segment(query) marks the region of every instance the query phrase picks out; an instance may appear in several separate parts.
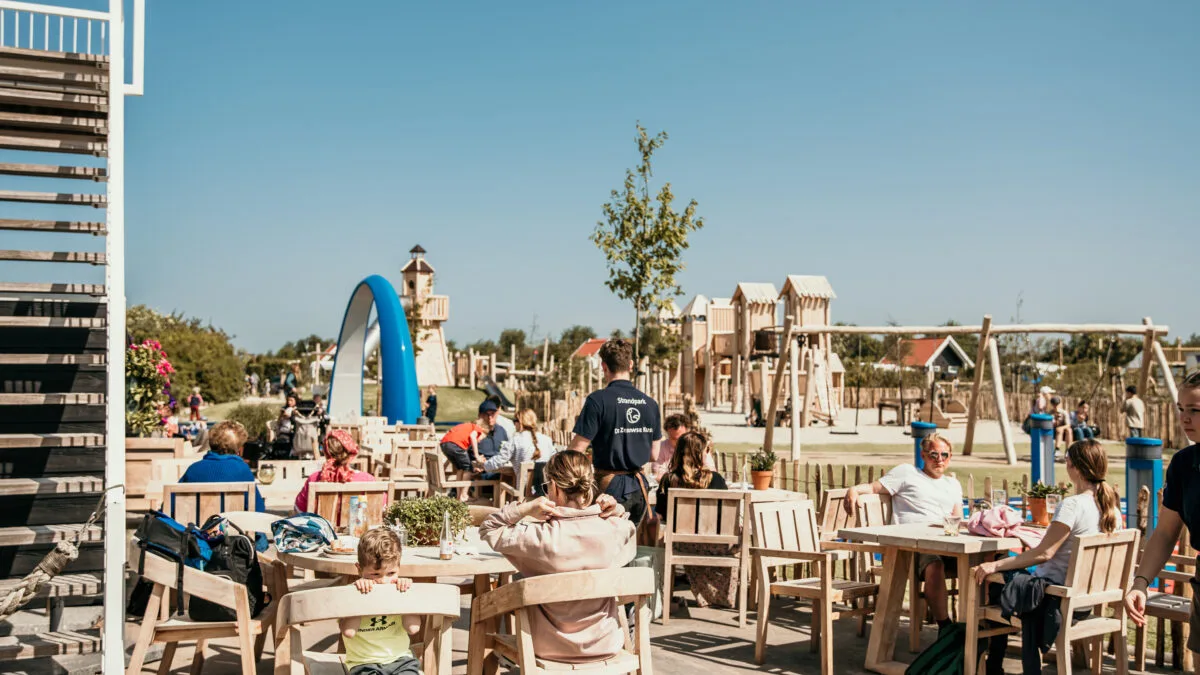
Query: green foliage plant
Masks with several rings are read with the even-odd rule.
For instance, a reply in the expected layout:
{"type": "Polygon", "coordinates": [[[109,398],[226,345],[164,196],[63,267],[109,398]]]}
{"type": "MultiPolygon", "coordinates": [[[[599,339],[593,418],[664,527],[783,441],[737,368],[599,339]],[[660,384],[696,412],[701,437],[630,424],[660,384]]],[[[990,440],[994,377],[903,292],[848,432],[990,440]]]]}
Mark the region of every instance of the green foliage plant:
{"type": "Polygon", "coordinates": [[[131,436],[146,437],[163,427],[162,407],[168,403],[170,396],[170,375],[175,371],[160,343],[152,339],[146,339],[141,342],[132,344],[127,349],[125,362],[126,384],[126,433],[131,436]]]}
{"type": "Polygon", "coordinates": [[[443,520],[443,512],[449,512],[451,531],[456,537],[465,531],[471,524],[470,512],[466,504],[455,498],[439,495],[431,497],[402,499],[392,503],[384,510],[384,520],[388,525],[403,524],[407,532],[408,541],[410,546],[435,546],[439,543],[443,520]]]}
{"type": "Polygon", "coordinates": [[[244,404],[236,405],[228,414],[226,419],[240,423],[245,427],[249,440],[266,439],[268,428],[267,424],[278,416],[280,407],[276,404],[265,403],[251,404],[244,404]]]}
{"type": "Polygon", "coordinates": [[[1043,499],[1051,495],[1064,496],[1068,493],[1068,488],[1064,486],[1052,485],[1048,485],[1040,481],[1027,488],[1017,485],[1017,492],[1028,498],[1033,499],[1043,499]]]}
{"type": "Polygon", "coordinates": [[[775,452],[761,448],[750,456],[751,471],[773,471],[777,463],[778,459],[775,452]]]}

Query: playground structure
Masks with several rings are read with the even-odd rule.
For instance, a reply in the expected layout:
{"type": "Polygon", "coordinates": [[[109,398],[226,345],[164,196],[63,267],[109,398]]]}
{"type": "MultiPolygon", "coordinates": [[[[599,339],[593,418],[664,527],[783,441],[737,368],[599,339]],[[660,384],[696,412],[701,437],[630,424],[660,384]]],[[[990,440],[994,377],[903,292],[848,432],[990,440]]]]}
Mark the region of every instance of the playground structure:
{"type": "Polygon", "coordinates": [[[366,360],[377,348],[380,353],[379,365],[380,413],[391,424],[415,424],[421,412],[415,360],[406,316],[399,297],[391,283],[381,275],[373,275],[363,280],[356,288],[348,304],[340,331],[329,391],[328,412],[334,422],[354,421],[363,416],[363,373],[366,360]],[[378,317],[374,323],[368,324],[373,306],[378,317]],[[378,336],[374,341],[369,340],[369,333],[378,336]]]}
{"type": "MultiPolygon", "coordinates": [[[[1087,333],[1143,335],[1143,353],[1153,354],[1153,359],[1143,359],[1139,375],[1139,391],[1147,391],[1154,365],[1159,367],[1172,400],[1178,402],[1178,393],[1170,363],[1158,338],[1169,334],[1169,326],[1154,325],[1150,317],[1144,318],[1142,324],[1033,324],[993,325],[991,315],[985,315],[980,326],[794,326],[794,316],[788,315],[780,334],[794,338],[804,335],[914,335],[939,336],[977,334],[979,338],[978,354],[975,361],[982,366],[975,368],[970,398],[966,406],[966,435],[961,454],[970,455],[973,448],[975,428],[978,420],[978,402],[982,388],[985,362],[992,377],[993,394],[999,411],[998,421],[1008,464],[1016,465],[1017,461],[1003,385],[1003,378],[996,336],[1008,334],[1068,334],[1087,333]]],[[[787,339],[782,342],[788,359],[781,353],[780,362],[787,361],[791,370],[791,402],[794,408],[799,405],[800,390],[796,385],[798,339],[787,339]]],[[[799,430],[803,422],[796,416],[792,417],[792,459],[799,459],[799,430]]],[[[773,447],[773,425],[768,425],[765,438],[765,447],[773,447]]],[[[772,419],[778,395],[771,397],[768,419],[772,419]]],[[[779,392],[780,383],[777,379],[774,391],[779,392]]]]}
{"type": "MultiPolygon", "coordinates": [[[[926,376],[925,390],[929,392],[926,398],[918,402],[916,418],[943,428],[966,425],[968,413],[967,406],[955,397],[957,378],[962,369],[975,368],[975,363],[951,335],[899,340],[897,344],[898,355],[885,355],[876,367],[900,370],[921,370],[926,376]],[[947,396],[944,391],[943,382],[951,388],[951,393],[947,396]]],[[[898,421],[903,425],[903,414],[898,421]]]]}
{"type": "Polygon", "coordinates": [[[806,343],[797,359],[804,365],[798,374],[797,388],[808,393],[804,405],[787,403],[788,411],[797,410],[804,426],[812,419],[832,421],[843,405],[845,369],[839,356],[832,351],[831,335],[801,331],[809,325],[822,326],[830,324],[830,304],[836,295],[826,277],[814,275],[788,275],[781,292],[772,283],[742,282],[737,285],[731,298],[712,298],[699,294],[682,310],[682,393],[690,396],[707,411],[731,402],[734,412],[749,413],[757,408],[770,425],[765,412],[770,405],[765,392],[778,389],[774,384],[776,373],[784,371],[777,322],[781,306],[785,315],[793,317],[795,326],[806,343]]]}

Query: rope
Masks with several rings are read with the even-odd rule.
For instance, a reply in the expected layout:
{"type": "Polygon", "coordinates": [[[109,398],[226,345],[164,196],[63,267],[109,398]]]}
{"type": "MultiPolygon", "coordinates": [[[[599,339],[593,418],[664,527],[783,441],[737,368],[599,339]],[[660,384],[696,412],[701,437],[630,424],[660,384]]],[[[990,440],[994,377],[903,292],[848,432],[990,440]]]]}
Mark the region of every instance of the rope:
{"type": "Polygon", "coordinates": [[[53,578],[61,573],[69,563],[78,558],[79,552],[79,545],[86,533],[105,512],[105,497],[109,490],[124,487],[119,484],[106,489],[101,493],[97,506],[84,524],[70,540],[59,541],[54,549],[45,556],[29,574],[0,601],[0,620],[6,619],[37,596],[43,586],[53,578]]]}

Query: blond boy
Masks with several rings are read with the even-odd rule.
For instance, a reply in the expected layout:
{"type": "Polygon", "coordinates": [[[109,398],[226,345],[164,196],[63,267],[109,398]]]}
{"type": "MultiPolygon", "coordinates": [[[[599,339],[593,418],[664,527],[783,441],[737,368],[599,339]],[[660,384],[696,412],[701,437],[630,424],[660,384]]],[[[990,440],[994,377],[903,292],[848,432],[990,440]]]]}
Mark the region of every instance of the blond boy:
{"type": "MultiPolygon", "coordinates": [[[[343,637],[346,651],[346,662],[350,675],[421,675],[419,664],[411,652],[409,636],[414,634],[420,629],[420,617],[407,615],[376,615],[344,618],[339,621],[339,628],[343,637]]],[[[385,528],[369,530],[361,539],[357,550],[359,578],[354,585],[363,594],[370,593],[375,586],[386,584],[395,585],[403,593],[413,584],[411,579],[399,576],[402,546],[397,534],[385,528]]]]}

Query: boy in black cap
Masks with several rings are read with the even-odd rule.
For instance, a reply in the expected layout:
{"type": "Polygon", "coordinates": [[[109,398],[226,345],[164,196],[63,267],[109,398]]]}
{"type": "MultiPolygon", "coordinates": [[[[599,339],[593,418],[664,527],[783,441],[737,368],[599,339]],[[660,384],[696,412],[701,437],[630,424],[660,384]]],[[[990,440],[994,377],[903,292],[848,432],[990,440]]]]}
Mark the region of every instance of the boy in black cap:
{"type": "Polygon", "coordinates": [[[626,510],[636,525],[646,513],[648,487],[641,468],[657,457],[662,433],[658,403],[636,388],[630,380],[632,368],[632,345],[624,339],[611,339],[602,346],[598,353],[607,386],[603,389],[592,393],[587,398],[574,428],[574,436],[569,446],[571,450],[584,451],[591,445],[597,485],[600,492],[613,496],[626,510]]]}

